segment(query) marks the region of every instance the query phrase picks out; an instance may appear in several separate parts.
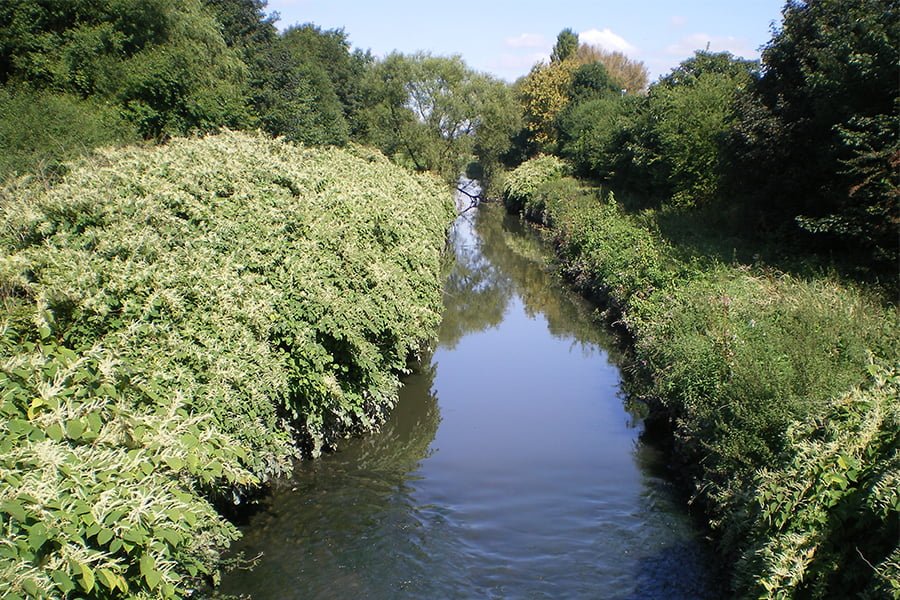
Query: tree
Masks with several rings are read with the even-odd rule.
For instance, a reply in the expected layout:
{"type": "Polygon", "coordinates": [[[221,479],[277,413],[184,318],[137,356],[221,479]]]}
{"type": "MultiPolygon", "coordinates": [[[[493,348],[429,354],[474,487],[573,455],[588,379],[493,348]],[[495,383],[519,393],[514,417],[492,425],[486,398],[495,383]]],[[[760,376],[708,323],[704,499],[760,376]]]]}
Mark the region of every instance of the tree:
{"type": "Polygon", "coordinates": [[[556,43],[551,54],[551,62],[555,63],[564,61],[574,55],[578,48],[579,43],[577,34],[570,28],[565,28],[558,35],[556,43]]]}
{"type": "Polygon", "coordinates": [[[732,183],[735,190],[759,190],[751,199],[752,208],[766,224],[787,227],[795,224],[831,243],[844,242],[843,248],[867,248],[873,258],[895,268],[898,255],[898,215],[900,147],[895,117],[900,111],[900,92],[897,85],[897,66],[900,55],[900,9],[897,2],[876,0],[821,0],[806,2],[789,0],[783,9],[784,22],[762,53],[763,74],[739,100],[740,120],[731,144],[733,160],[732,183]]]}
{"type": "Polygon", "coordinates": [[[371,128],[369,141],[397,160],[417,170],[429,170],[438,174],[449,183],[455,183],[473,158],[489,159],[497,156],[509,147],[509,139],[518,127],[516,105],[507,85],[489,76],[475,72],[468,68],[459,56],[435,57],[425,53],[406,55],[395,53],[375,65],[368,85],[372,102],[368,110],[367,118],[371,128]]]}
{"type": "Polygon", "coordinates": [[[575,104],[594,99],[620,95],[620,88],[610,76],[605,66],[600,62],[585,64],[579,67],[573,72],[569,92],[570,102],[575,104]]]}
{"type": "Polygon", "coordinates": [[[145,137],[160,137],[192,130],[205,130],[222,125],[239,126],[249,121],[244,99],[245,66],[238,55],[224,43],[219,23],[199,0],[107,0],[60,2],[49,0],[10,0],[0,5],[0,82],[88,97],[118,105],[145,137]]]}
{"type": "Polygon", "coordinates": [[[616,51],[608,51],[593,45],[583,44],[578,47],[575,57],[579,64],[602,63],[608,72],[612,80],[616,82],[621,90],[628,94],[641,94],[645,92],[648,84],[648,72],[644,63],[629,58],[624,53],[616,51]]]}
{"type": "Polygon", "coordinates": [[[531,72],[517,83],[517,94],[522,105],[525,126],[530,140],[540,148],[549,148],[556,142],[556,119],[561,112],[570,102],[569,94],[573,75],[579,64],[571,59],[560,62],[540,63],[532,68],[531,72]]]}
{"type": "Polygon", "coordinates": [[[673,202],[678,205],[708,204],[717,197],[721,169],[720,164],[723,143],[734,122],[732,107],[736,94],[750,82],[755,68],[755,62],[735,58],[729,53],[712,53],[700,51],[677,67],[650,88],[649,105],[653,126],[652,132],[659,152],[659,160],[666,165],[673,202]]]}
{"type": "Polygon", "coordinates": [[[321,66],[304,60],[304,56],[295,54],[280,39],[265,57],[262,63],[263,71],[260,75],[253,97],[254,106],[264,130],[271,134],[284,136],[293,141],[314,145],[341,145],[347,142],[349,131],[339,99],[329,78],[321,66]]]}
{"type": "Polygon", "coordinates": [[[371,55],[358,50],[352,52],[348,37],[343,29],[324,30],[314,24],[309,23],[287,29],[282,36],[284,44],[296,59],[310,65],[316,65],[328,78],[340,104],[343,115],[349,129],[356,137],[363,135],[362,126],[358,114],[365,102],[362,84],[366,70],[371,66],[373,59],[371,55]]]}

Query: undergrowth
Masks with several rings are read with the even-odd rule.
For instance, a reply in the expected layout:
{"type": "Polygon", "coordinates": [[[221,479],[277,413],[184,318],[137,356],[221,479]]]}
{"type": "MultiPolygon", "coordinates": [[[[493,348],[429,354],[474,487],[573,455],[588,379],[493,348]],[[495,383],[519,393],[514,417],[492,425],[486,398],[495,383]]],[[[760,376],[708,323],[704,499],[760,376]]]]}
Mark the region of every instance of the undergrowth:
{"type": "MultiPolygon", "coordinates": [[[[748,264],[696,253],[696,242],[688,250],[648,227],[653,214],[630,215],[612,197],[548,173],[542,186],[529,179],[530,194],[507,205],[550,227],[564,271],[581,289],[604,302],[634,341],[632,351],[639,393],[651,407],[653,419],[667,423],[673,439],[673,459],[694,490],[694,500],[704,507],[724,555],[735,561],[735,591],[746,597],[779,598],[900,595],[898,516],[900,511],[897,414],[900,407],[897,371],[900,348],[897,308],[876,295],[833,276],[788,275],[759,262],[748,264]]],[[[521,167],[508,175],[507,187],[516,186],[521,167]]]]}
{"type": "Polygon", "coordinates": [[[241,503],[250,490],[287,471],[302,449],[314,455],[349,434],[374,429],[393,405],[407,358],[437,331],[441,304],[441,258],[446,230],[454,214],[450,194],[435,178],[412,175],[366,149],[305,149],[259,135],[228,133],[202,139],[180,139],[162,147],[109,150],[71,166],[54,186],[29,178],[14,180],[0,190],[0,296],[4,309],[0,327],[0,571],[5,597],[182,598],[216,577],[218,555],[238,533],[213,507],[216,503],[241,503]]]}

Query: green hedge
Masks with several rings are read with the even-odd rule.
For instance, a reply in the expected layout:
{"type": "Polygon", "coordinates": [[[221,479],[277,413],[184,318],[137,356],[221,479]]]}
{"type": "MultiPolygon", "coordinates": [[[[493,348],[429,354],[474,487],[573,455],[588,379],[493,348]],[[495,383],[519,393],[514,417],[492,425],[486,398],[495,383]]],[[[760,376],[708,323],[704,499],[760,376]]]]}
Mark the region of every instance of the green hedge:
{"type": "Polygon", "coordinates": [[[238,532],[216,512],[210,502],[240,502],[250,489],[288,472],[301,447],[314,455],[347,434],[374,429],[393,405],[406,359],[437,330],[441,306],[441,260],[446,230],[454,214],[450,193],[433,178],[412,175],[367,149],[305,149],[258,135],[227,133],[210,138],[177,140],[160,148],[108,150],[72,166],[62,181],[49,188],[26,178],[0,189],[0,292],[5,308],[0,330],[0,413],[0,575],[10,597],[180,597],[216,576],[218,554],[238,532]]]}
{"type": "Polygon", "coordinates": [[[585,291],[608,302],[633,337],[634,369],[641,375],[637,389],[673,434],[674,458],[694,486],[696,499],[705,507],[726,555],[736,558],[735,589],[748,597],[844,597],[861,591],[874,597],[887,590],[896,595],[900,586],[897,533],[900,498],[892,487],[899,477],[897,413],[900,409],[896,361],[900,353],[897,310],[851,285],[826,277],[804,279],[757,266],[726,264],[676,248],[641,223],[652,223],[652,214],[636,218],[622,211],[611,195],[602,202],[596,193],[549,181],[521,200],[522,210],[543,198],[542,223],[551,225],[563,269],[585,291]]]}

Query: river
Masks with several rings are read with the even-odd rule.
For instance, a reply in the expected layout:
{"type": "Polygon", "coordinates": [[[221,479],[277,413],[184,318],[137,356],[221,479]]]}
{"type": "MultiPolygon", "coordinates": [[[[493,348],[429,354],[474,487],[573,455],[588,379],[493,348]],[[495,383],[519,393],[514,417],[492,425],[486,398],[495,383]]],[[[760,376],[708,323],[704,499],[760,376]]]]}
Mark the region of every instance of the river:
{"type": "Polygon", "coordinates": [[[531,230],[496,207],[486,207],[461,216],[451,233],[457,259],[446,280],[444,318],[435,352],[406,379],[397,408],[379,433],[345,442],[339,452],[299,464],[292,479],[279,483],[246,525],[234,551],[248,557],[261,556],[252,570],[236,570],[223,577],[222,593],[247,594],[258,600],[297,598],[506,598],[719,599],[711,552],[694,528],[682,501],[662,473],[662,456],[640,440],[640,420],[626,410],[614,345],[590,305],[564,287],[552,270],[545,246],[531,230]]]}

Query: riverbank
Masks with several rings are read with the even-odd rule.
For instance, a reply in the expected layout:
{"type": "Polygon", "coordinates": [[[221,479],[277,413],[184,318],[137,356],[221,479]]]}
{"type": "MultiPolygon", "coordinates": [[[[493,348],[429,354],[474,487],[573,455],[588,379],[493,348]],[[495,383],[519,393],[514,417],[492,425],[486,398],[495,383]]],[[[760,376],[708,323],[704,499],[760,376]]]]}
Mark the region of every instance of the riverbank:
{"type": "Polygon", "coordinates": [[[442,256],[447,229],[455,215],[449,190],[433,177],[413,175],[370,149],[303,148],[261,135],[229,133],[204,138],[180,139],[159,147],[109,150],[72,165],[61,181],[48,187],[26,177],[0,189],[0,295],[5,303],[0,340],[3,421],[0,425],[0,513],[4,530],[0,546],[0,576],[10,597],[183,597],[218,577],[218,556],[238,532],[214,507],[241,502],[273,478],[287,474],[300,453],[317,454],[349,434],[374,430],[396,401],[400,375],[423,340],[433,339],[440,321],[442,256]]]}
{"type": "Polygon", "coordinates": [[[506,181],[507,206],[548,227],[564,271],[580,290],[606,303],[612,317],[633,337],[633,365],[638,383],[636,393],[650,406],[650,418],[671,433],[673,466],[691,483],[695,499],[704,509],[724,555],[735,564],[732,583],[736,592],[749,597],[806,594],[816,597],[896,594],[900,583],[900,551],[897,544],[900,470],[897,454],[900,413],[896,357],[900,354],[897,309],[873,294],[833,276],[807,277],[783,273],[765,265],[725,261],[664,239],[652,226],[653,214],[627,214],[611,196],[564,176],[565,165],[545,157],[521,165],[506,181]]]}
{"type": "Polygon", "coordinates": [[[622,401],[620,365],[613,337],[594,316],[594,307],[563,283],[553,267],[552,249],[532,230],[497,206],[482,206],[459,217],[449,239],[457,257],[446,281],[444,315],[435,350],[404,382],[399,403],[380,432],[348,441],[336,453],[300,463],[290,479],[277,486],[244,528],[234,550],[248,557],[260,557],[252,570],[225,573],[220,591],[229,595],[252,595],[255,600],[364,597],[376,599],[465,598],[564,598],[721,600],[721,588],[712,568],[712,550],[695,528],[676,492],[657,467],[658,452],[638,442],[641,426],[622,401]]]}

